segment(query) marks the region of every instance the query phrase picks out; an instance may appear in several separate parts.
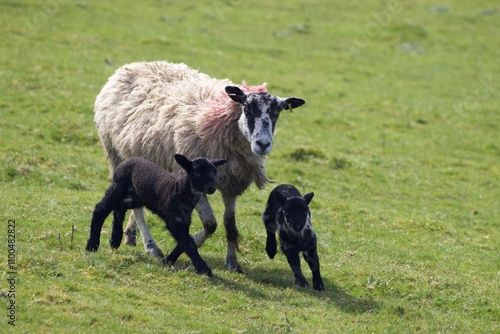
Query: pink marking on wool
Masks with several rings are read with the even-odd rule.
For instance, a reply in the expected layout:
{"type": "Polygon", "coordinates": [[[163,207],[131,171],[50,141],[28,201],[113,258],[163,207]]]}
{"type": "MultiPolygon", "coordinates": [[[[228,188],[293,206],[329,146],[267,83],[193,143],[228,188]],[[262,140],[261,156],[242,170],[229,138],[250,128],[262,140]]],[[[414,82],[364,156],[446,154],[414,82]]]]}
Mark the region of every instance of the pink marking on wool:
{"type": "MultiPolygon", "coordinates": [[[[229,97],[225,91],[222,91],[220,96],[208,103],[208,107],[200,123],[203,133],[207,135],[224,134],[227,127],[231,124],[233,120],[237,120],[239,118],[240,114],[236,112],[240,105],[229,97]]],[[[239,88],[246,93],[250,93],[267,92],[267,82],[259,86],[249,86],[244,80],[239,88]]]]}

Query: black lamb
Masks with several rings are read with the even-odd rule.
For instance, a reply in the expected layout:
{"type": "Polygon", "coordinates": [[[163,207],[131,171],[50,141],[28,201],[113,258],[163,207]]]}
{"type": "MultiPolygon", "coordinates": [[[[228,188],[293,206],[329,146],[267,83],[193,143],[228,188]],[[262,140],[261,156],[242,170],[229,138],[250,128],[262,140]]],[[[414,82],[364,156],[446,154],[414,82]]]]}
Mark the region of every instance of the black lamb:
{"type": "Polygon", "coordinates": [[[262,218],[267,232],[266,251],[269,257],[273,259],[277,252],[276,232],[277,230],[281,248],[286,257],[295,277],[295,283],[300,286],[309,286],[301,270],[299,253],[302,252],[305,260],[308,264],[312,272],[313,278],[313,288],[316,290],[324,290],[324,285],[321,277],[319,260],[317,252],[317,238],[311,223],[311,214],[308,206],[314,195],[313,191],[303,196],[299,192],[293,185],[283,184],[278,186],[271,192],[262,218]]]}
{"type": "Polygon", "coordinates": [[[87,251],[97,251],[99,247],[101,230],[104,222],[108,215],[113,212],[113,221],[110,242],[111,248],[119,248],[123,237],[123,222],[127,210],[145,206],[164,220],[168,229],[177,242],[176,248],[162,261],[173,264],[184,251],[190,258],[197,273],[212,276],[212,271],[199,254],[195,242],[188,232],[191,221],[191,214],[198,201],[201,194],[213,194],[216,189],[216,167],[224,164],[226,160],[209,160],[205,158],[188,159],[182,155],[176,154],[174,158],[179,165],[188,173],[184,175],[174,174],[166,171],[158,165],[148,160],[141,158],[130,158],[122,162],[115,170],[111,186],[107,189],[104,197],[96,206],[93,213],[89,237],[86,248],[87,251]]]}

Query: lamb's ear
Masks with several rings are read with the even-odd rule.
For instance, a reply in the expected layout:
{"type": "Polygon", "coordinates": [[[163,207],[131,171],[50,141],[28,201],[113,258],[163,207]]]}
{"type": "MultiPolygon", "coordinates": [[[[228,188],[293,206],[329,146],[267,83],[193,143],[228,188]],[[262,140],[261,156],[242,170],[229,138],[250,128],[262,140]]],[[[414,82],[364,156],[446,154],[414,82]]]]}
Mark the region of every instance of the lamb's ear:
{"type": "Polygon", "coordinates": [[[231,99],[236,102],[243,104],[246,100],[247,96],[239,87],[235,86],[226,86],[225,89],[226,92],[231,99]]]}
{"type": "Polygon", "coordinates": [[[218,166],[222,165],[226,163],[226,160],[222,159],[217,159],[219,160],[211,160],[211,163],[215,166],[217,167],[218,166]]]}
{"type": "Polygon", "coordinates": [[[314,196],[314,192],[310,192],[310,193],[304,195],[303,197],[308,205],[309,205],[309,204],[314,196]]]}
{"type": "Polygon", "coordinates": [[[289,110],[300,107],[301,106],[305,104],[305,100],[298,98],[294,97],[290,97],[292,98],[281,99],[281,106],[282,110],[289,110]]]}
{"type": "Polygon", "coordinates": [[[191,161],[184,156],[180,154],[175,154],[174,159],[175,157],[176,162],[184,169],[189,172],[192,168],[192,161],[191,161]]]}
{"type": "Polygon", "coordinates": [[[274,194],[276,199],[281,206],[283,206],[285,203],[287,199],[287,197],[283,195],[283,194],[278,191],[277,190],[274,194]]]}

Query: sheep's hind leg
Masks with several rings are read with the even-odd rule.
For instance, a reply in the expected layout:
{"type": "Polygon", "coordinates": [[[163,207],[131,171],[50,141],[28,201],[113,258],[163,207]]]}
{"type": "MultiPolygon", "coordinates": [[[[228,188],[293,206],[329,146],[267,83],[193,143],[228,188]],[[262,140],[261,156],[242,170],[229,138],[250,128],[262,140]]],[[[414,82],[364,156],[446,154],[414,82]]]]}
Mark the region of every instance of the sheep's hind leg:
{"type": "MultiPolygon", "coordinates": [[[[141,208],[137,208],[133,210],[133,217],[137,223],[137,226],[141,234],[145,250],[148,255],[160,258],[164,258],[163,252],[159,249],[148,228],[145,221],[144,214],[144,209],[142,206],[141,208]]],[[[128,230],[128,225],[127,228],[128,230]]]]}
{"type": "Polygon", "coordinates": [[[113,214],[114,218],[112,224],[112,231],[110,240],[110,244],[111,248],[119,248],[120,245],[124,234],[123,233],[123,223],[125,216],[126,210],[125,208],[121,208],[113,211],[113,214]]]}
{"type": "Polygon", "coordinates": [[[237,259],[236,255],[236,251],[238,248],[238,231],[236,227],[235,213],[237,197],[227,197],[223,196],[224,206],[225,206],[224,219],[224,225],[226,230],[227,246],[227,250],[226,267],[230,272],[234,272],[243,273],[242,269],[237,259]]]}
{"type": "Polygon", "coordinates": [[[90,230],[90,233],[86,248],[87,251],[97,251],[99,247],[100,243],[100,239],[102,227],[106,218],[113,210],[113,206],[120,202],[120,193],[121,193],[119,184],[113,183],[106,191],[105,195],[98,204],[97,203],[93,212],[90,230]]]}
{"type": "Polygon", "coordinates": [[[217,226],[217,222],[214,214],[210,204],[208,201],[207,197],[204,193],[200,198],[195,208],[201,220],[203,225],[203,229],[193,236],[193,238],[198,248],[201,247],[208,237],[210,237],[215,231],[217,226]]]}
{"type": "Polygon", "coordinates": [[[133,211],[132,214],[131,214],[125,230],[123,234],[124,234],[124,243],[127,245],[136,246],[137,226],[133,211]]]}

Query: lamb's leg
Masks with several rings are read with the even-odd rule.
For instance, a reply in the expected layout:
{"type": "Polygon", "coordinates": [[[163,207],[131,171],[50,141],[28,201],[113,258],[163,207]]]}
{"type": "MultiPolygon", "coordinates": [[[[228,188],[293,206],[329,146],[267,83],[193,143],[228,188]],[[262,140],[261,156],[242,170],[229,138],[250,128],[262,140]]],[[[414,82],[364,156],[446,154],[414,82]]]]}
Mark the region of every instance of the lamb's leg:
{"type": "MultiPolygon", "coordinates": [[[[203,224],[203,229],[193,236],[194,241],[198,248],[201,247],[207,238],[214,233],[217,225],[216,219],[214,215],[211,207],[205,194],[203,194],[200,198],[195,208],[203,224]]],[[[172,251],[167,257],[163,259],[164,265],[172,265],[176,262],[178,257],[184,252],[178,243],[172,251]]]]}
{"type": "Polygon", "coordinates": [[[235,213],[237,197],[227,196],[223,196],[223,200],[225,208],[224,217],[224,224],[226,231],[227,245],[227,249],[226,268],[231,272],[235,271],[239,273],[243,273],[242,269],[237,259],[236,255],[236,251],[238,248],[238,231],[236,227],[235,213]]]}
{"type": "Polygon", "coordinates": [[[142,238],[145,250],[148,255],[160,258],[163,258],[164,256],[163,252],[159,249],[148,228],[145,221],[144,214],[144,206],[139,208],[133,209],[133,214],[142,238]]]}
{"type": "Polygon", "coordinates": [[[270,232],[268,229],[267,234],[266,243],[266,247],[265,249],[270,259],[273,259],[275,256],[277,252],[277,247],[276,236],[275,232],[270,232]]]}
{"type": "Polygon", "coordinates": [[[203,225],[203,229],[193,236],[193,238],[197,246],[197,247],[201,247],[207,238],[212,235],[215,231],[217,226],[217,222],[210,204],[208,201],[207,197],[204,193],[200,198],[195,208],[201,220],[203,225]]]}
{"type": "Polygon", "coordinates": [[[167,227],[174,238],[177,242],[177,246],[171,254],[164,259],[164,262],[174,264],[176,259],[171,258],[172,254],[178,257],[183,251],[188,255],[192,262],[194,266],[197,273],[212,276],[212,272],[204,260],[200,256],[196,245],[193,239],[189,234],[189,224],[185,222],[182,218],[176,218],[171,220],[167,220],[167,227]],[[179,251],[175,251],[176,248],[179,251]]]}
{"type": "Polygon", "coordinates": [[[308,286],[307,280],[306,280],[301,271],[300,258],[298,253],[292,250],[286,250],[282,249],[287,258],[287,260],[294,274],[295,280],[295,284],[296,284],[303,287],[308,286]]]}
{"type": "Polygon", "coordinates": [[[316,246],[313,247],[313,248],[303,253],[305,261],[307,262],[312,272],[313,277],[312,279],[313,283],[313,287],[314,289],[319,291],[324,290],[324,285],[321,277],[319,259],[316,246]]]}
{"type": "Polygon", "coordinates": [[[113,213],[114,217],[112,225],[112,231],[110,240],[110,244],[111,248],[119,248],[120,245],[124,234],[123,233],[123,222],[125,218],[126,210],[127,209],[121,208],[118,210],[114,210],[113,213]]]}
{"type": "Polygon", "coordinates": [[[112,211],[114,206],[121,202],[119,197],[120,193],[119,185],[114,183],[106,190],[105,196],[97,203],[93,212],[90,230],[90,235],[86,247],[86,251],[97,251],[100,244],[100,240],[101,230],[105,220],[112,211]]]}
{"type": "Polygon", "coordinates": [[[276,209],[271,205],[271,201],[269,199],[262,217],[267,234],[266,242],[266,246],[265,250],[269,257],[269,258],[273,259],[277,253],[276,230],[276,209]]]}

